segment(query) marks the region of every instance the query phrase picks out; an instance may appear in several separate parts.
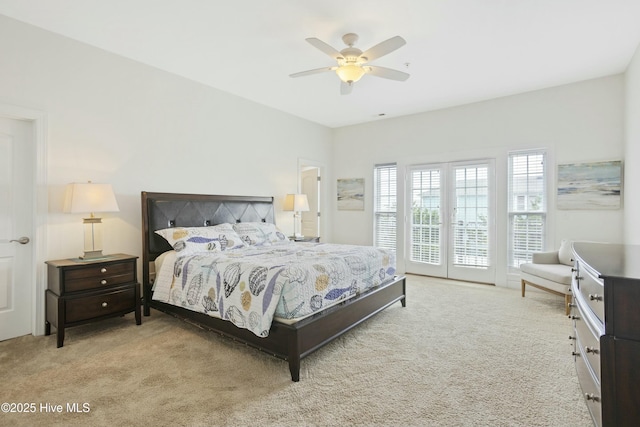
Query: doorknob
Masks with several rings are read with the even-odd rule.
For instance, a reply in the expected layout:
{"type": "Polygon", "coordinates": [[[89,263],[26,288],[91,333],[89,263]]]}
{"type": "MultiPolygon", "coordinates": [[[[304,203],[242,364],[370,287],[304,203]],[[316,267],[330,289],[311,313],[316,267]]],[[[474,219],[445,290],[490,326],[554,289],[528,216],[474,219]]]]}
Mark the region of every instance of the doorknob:
{"type": "Polygon", "coordinates": [[[30,241],[30,239],[28,237],[24,236],[17,239],[13,239],[9,241],[11,242],[15,242],[19,243],[23,245],[29,243],[30,241]]]}

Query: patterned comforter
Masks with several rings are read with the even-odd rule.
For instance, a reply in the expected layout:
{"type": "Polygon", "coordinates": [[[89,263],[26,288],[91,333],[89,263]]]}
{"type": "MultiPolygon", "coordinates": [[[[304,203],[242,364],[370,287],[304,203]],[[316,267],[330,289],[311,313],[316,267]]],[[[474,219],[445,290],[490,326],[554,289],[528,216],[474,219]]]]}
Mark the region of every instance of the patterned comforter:
{"type": "Polygon", "coordinates": [[[174,258],[175,262],[164,262],[156,277],[153,299],[161,301],[231,321],[238,327],[248,329],[258,336],[267,337],[273,317],[285,319],[300,319],[391,280],[395,273],[395,255],[392,251],[371,247],[329,244],[283,242],[269,246],[253,247],[207,254],[197,254],[174,258]]]}

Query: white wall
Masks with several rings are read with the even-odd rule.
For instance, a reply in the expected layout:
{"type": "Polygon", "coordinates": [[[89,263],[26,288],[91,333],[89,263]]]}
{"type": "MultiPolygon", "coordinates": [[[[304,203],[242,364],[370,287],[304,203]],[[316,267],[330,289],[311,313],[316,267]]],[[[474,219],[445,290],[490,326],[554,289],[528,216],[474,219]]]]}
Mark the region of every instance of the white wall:
{"type": "Polygon", "coordinates": [[[299,157],[327,164],[331,161],[331,130],[324,127],[72,40],[5,17],[0,15],[0,103],[20,106],[47,112],[49,126],[48,157],[49,210],[47,259],[78,256],[83,250],[81,216],[61,213],[65,185],[70,182],[104,182],[112,184],[120,207],[120,213],[104,214],[104,253],[122,252],[141,255],[140,191],[184,192],[214,194],[274,196],[278,224],[286,231],[293,231],[292,216],[280,211],[282,198],[298,188],[297,170],[299,157]]]}
{"type": "Polygon", "coordinates": [[[640,244],[640,196],[640,151],[640,46],[639,46],[625,75],[625,148],[625,177],[624,181],[625,201],[625,208],[624,229],[625,243],[632,244],[640,244]]]}
{"type": "MultiPolygon", "coordinates": [[[[622,210],[608,211],[559,211],[555,209],[555,170],[558,163],[582,162],[623,159],[623,101],[624,79],[622,74],[453,108],[337,129],[334,133],[334,173],[336,178],[365,178],[366,211],[334,211],[333,238],[338,243],[372,244],[372,170],[375,163],[398,162],[399,182],[403,182],[405,166],[416,164],[486,158],[496,158],[497,198],[497,285],[507,285],[506,262],[507,221],[506,210],[506,194],[507,154],[509,150],[546,147],[549,154],[549,212],[548,249],[557,248],[562,238],[617,242],[622,242],[622,210]]],[[[404,256],[403,240],[400,235],[399,260],[404,256]]],[[[401,227],[404,213],[401,205],[399,215],[401,227]]]]}

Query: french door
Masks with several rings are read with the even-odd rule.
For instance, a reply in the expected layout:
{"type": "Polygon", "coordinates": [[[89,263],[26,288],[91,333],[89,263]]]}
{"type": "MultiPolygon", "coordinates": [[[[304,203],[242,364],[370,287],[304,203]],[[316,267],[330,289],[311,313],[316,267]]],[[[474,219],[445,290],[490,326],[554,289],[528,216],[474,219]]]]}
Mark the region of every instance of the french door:
{"type": "Polygon", "coordinates": [[[494,219],[495,213],[494,202],[495,184],[493,160],[473,161],[412,166],[408,170],[408,205],[407,249],[408,259],[406,265],[407,272],[454,279],[488,283],[495,283],[495,242],[494,219]]]}

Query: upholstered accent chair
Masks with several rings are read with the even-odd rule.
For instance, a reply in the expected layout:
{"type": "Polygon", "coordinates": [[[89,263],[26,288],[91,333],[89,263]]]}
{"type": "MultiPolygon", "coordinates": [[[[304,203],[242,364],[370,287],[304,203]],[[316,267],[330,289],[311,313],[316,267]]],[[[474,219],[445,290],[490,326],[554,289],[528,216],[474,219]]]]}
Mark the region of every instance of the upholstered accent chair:
{"type": "Polygon", "coordinates": [[[521,285],[522,297],[525,297],[525,286],[528,285],[561,296],[565,297],[565,311],[568,316],[570,311],[571,295],[570,286],[571,286],[573,262],[572,255],[571,242],[563,240],[558,251],[534,253],[531,263],[520,264],[521,276],[521,285]]]}

